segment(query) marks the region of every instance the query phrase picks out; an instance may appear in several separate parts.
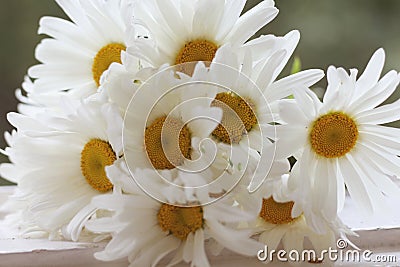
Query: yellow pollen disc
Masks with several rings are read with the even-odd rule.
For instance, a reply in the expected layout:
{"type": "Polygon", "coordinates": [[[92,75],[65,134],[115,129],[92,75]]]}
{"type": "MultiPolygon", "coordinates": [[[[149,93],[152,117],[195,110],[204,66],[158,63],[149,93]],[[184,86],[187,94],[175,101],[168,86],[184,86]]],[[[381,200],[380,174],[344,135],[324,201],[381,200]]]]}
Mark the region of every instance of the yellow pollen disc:
{"type": "MultiPolygon", "coordinates": [[[[207,40],[201,40],[197,40],[191,41],[185,44],[183,48],[179,52],[176,57],[175,61],[175,65],[177,65],[185,63],[202,61],[203,62],[211,62],[214,58],[217,51],[218,47],[215,43],[207,40]]],[[[181,71],[189,75],[193,73],[194,69],[194,65],[189,64],[181,67],[179,71],[181,71]]]]}
{"type": "Polygon", "coordinates": [[[343,156],[352,150],[355,145],[358,138],[358,129],[354,120],[344,113],[338,112],[333,112],[320,117],[314,122],[309,136],[311,145],[315,153],[326,158],[337,158],[343,156]]]}
{"type": "Polygon", "coordinates": [[[201,206],[193,207],[179,207],[166,204],[162,204],[162,205],[157,215],[158,223],[163,231],[168,231],[169,233],[182,240],[186,240],[187,236],[191,233],[193,233],[197,230],[203,227],[204,220],[203,219],[203,210],[201,206]]]}
{"type": "Polygon", "coordinates": [[[276,202],[273,198],[274,197],[271,197],[267,199],[263,199],[262,207],[259,216],[265,221],[272,224],[287,224],[292,222],[298,218],[292,218],[291,215],[292,209],[294,205],[294,202],[290,201],[291,202],[280,203],[276,202]]]}
{"type": "Polygon", "coordinates": [[[187,126],[183,124],[180,120],[168,117],[164,116],[157,119],[149,126],[145,129],[145,149],[149,159],[155,169],[161,170],[166,169],[172,169],[182,164],[185,158],[190,160],[191,144],[191,137],[190,132],[187,126]]]}
{"type": "Polygon", "coordinates": [[[114,187],[107,177],[105,171],[105,167],[113,164],[117,157],[111,146],[108,142],[98,139],[92,139],[85,145],[81,153],[81,171],[87,182],[95,189],[101,192],[105,192],[109,191],[114,187]]]}
{"type": "Polygon", "coordinates": [[[122,63],[121,60],[121,51],[125,51],[126,47],[122,44],[116,43],[111,43],[101,48],[95,57],[94,60],[92,67],[93,78],[97,85],[98,87],[100,84],[100,78],[104,71],[106,71],[112,63],[116,62],[118,63],[122,63]]]}
{"type": "Polygon", "coordinates": [[[219,139],[224,142],[230,144],[235,144],[239,143],[245,133],[250,131],[257,123],[257,118],[252,109],[252,105],[248,100],[246,101],[240,97],[233,94],[224,92],[216,95],[215,99],[210,106],[216,107],[220,107],[223,111],[223,116],[221,122],[213,132],[212,134],[219,139]]]}
{"type": "Polygon", "coordinates": [[[185,44],[183,48],[179,52],[176,58],[175,64],[181,64],[191,62],[199,61],[210,62],[214,59],[218,46],[212,42],[205,40],[194,40],[196,41],[191,41],[185,44]]]}

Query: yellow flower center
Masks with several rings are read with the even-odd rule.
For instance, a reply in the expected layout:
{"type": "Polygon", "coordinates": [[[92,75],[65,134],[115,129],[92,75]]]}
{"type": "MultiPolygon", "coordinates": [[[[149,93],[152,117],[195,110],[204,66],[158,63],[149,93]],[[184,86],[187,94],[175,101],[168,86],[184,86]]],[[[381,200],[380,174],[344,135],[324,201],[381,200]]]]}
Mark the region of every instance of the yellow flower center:
{"type": "Polygon", "coordinates": [[[114,187],[107,177],[105,171],[105,167],[113,164],[117,157],[111,146],[108,142],[98,139],[92,139],[85,145],[81,153],[81,171],[86,180],[92,187],[100,192],[105,192],[109,191],[114,187]]]}
{"type": "MultiPolygon", "coordinates": [[[[203,62],[211,62],[214,58],[217,51],[218,47],[215,43],[207,40],[203,40],[199,39],[200,40],[196,40],[187,42],[184,46],[178,53],[175,60],[175,65],[183,64],[185,63],[202,61],[203,62]]],[[[189,75],[193,73],[194,69],[194,65],[190,64],[188,65],[181,66],[179,70],[189,75]]]]}
{"type": "Polygon", "coordinates": [[[218,46],[212,42],[205,40],[194,40],[196,41],[191,41],[185,44],[183,48],[181,49],[176,57],[175,64],[181,64],[191,62],[200,61],[209,62],[213,60],[217,50],[218,46]]]}
{"type": "Polygon", "coordinates": [[[197,230],[203,227],[204,222],[203,217],[203,210],[201,206],[193,207],[179,207],[166,204],[162,204],[162,205],[157,215],[158,223],[163,231],[168,231],[169,233],[182,240],[186,240],[187,236],[191,233],[193,233],[197,230]]]}
{"type": "Polygon", "coordinates": [[[235,144],[239,143],[245,133],[250,131],[257,123],[257,119],[252,107],[253,105],[249,100],[245,100],[238,96],[231,93],[224,92],[216,95],[215,99],[210,106],[219,107],[223,110],[223,115],[221,123],[217,127],[212,134],[223,142],[230,144],[235,144]]]}
{"type": "Polygon", "coordinates": [[[314,122],[309,136],[311,145],[315,153],[326,158],[337,158],[343,156],[352,150],[356,143],[358,138],[358,129],[354,120],[347,115],[341,112],[333,112],[320,117],[314,122]]]}
{"type": "Polygon", "coordinates": [[[125,51],[126,47],[122,44],[116,43],[111,43],[101,48],[95,57],[94,60],[92,67],[93,78],[96,83],[97,86],[100,86],[100,79],[103,72],[107,70],[111,64],[115,62],[119,63],[123,63],[121,61],[121,51],[125,51]]]}
{"type": "Polygon", "coordinates": [[[262,207],[259,216],[265,221],[272,224],[287,224],[291,223],[297,219],[299,217],[293,218],[291,216],[292,209],[295,203],[291,201],[283,203],[276,202],[273,198],[274,197],[271,197],[267,199],[263,199],[262,207]]]}
{"type": "Polygon", "coordinates": [[[188,127],[179,120],[174,118],[164,116],[157,119],[149,126],[145,129],[145,149],[149,159],[155,169],[161,170],[166,169],[172,169],[182,164],[185,158],[190,160],[191,144],[191,136],[188,127]]]}

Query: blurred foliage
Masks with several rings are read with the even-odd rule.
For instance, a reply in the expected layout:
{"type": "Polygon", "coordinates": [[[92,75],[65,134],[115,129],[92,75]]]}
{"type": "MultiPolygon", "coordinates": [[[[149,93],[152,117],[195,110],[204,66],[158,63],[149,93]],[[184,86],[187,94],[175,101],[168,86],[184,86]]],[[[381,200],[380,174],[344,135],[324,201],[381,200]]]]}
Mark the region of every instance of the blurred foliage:
{"type": "Polygon", "coordinates": [[[294,56],[293,63],[291,69],[290,74],[295,74],[301,71],[302,70],[302,66],[300,58],[296,56],[295,58],[294,56]]]}
{"type": "MultiPolygon", "coordinates": [[[[293,29],[299,29],[302,37],[298,47],[295,52],[295,56],[301,57],[302,69],[319,68],[326,70],[329,65],[343,66],[348,69],[355,67],[362,70],[372,54],[378,47],[385,47],[387,57],[385,72],[391,69],[400,69],[400,17],[397,12],[400,8],[400,0],[305,0],[298,1],[290,0],[276,0],[276,6],[281,10],[277,18],[263,29],[259,34],[269,34],[282,35],[293,29]]],[[[0,70],[0,97],[1,101],[0,110],[0,132],[8,131],[13,128],[6,122],[6,113],[16,110],[17,102],[14,96],[14,90],[20,86],[28,67],[35,64],[34,49],[42,37],[36,34],[40,17],[47,15],[65,17],[64,13],[58,8],[54,0],[1,0],[0,5],[0,27],[2,35],[0,54],[1,61],[0,70]]],[[[246,9],[250,8],[260,2],[260,0],[249,0],[246,9]]],[[[293,62],[289,62],[285,75],[289,73],[293,62]]],[[[0,148],[5,146],[4,140],[0,137],[0,148]]],[[[322,80],[318,85],[323,87],[326,85],[326,81],[322,80]]],[[[398,95],[388,100],[393,101],[398,95]]],[[[0,162],[5,162],[2,157],[0,162]]]]}

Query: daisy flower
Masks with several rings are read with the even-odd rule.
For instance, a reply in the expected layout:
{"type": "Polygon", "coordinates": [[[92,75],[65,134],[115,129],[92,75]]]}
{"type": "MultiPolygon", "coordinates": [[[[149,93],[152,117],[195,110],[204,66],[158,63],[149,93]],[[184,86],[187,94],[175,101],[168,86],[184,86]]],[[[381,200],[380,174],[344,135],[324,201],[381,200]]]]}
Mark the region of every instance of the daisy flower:
{"type": "MultiPolygon", "coordinates": [[[[171,163],[168,169],[162,169],[158,166],[156,170],[164,173],[169,172],[174,173],[174,183],[192,187],[204,186],[206,182],[213,182],[213,189],[208,188],[208,190],[217,193],[230,190],[243,175],[246,163],[253,158],[242,154],[233,152],[229,147],[215,141],[211,141],[210,134],[220,122],[221,110],[217,107],[210,107],[218,88],[207,81],[208,69],[204,64],[198,64],[192,76],[188,76],[181,73],[175,73],[173,68],[161,67],[160,69],[144,68],[135,73],[136,65],[135,61],[127,57],[124,65],[113,63],[105,75],[100,90],[108,92],[112,102],[119,106],[122,114],[126,114],[125,133],[127,148],[125,155],[131,168],[154,168],[153,164],[149,161],[145,146],[144,135],[149,134],[151,128],[143,130],[151,125],[150,121],[158,117],[167,119],[167,115],[172,115],[176,118],[181,118],[182,122],[187,121],[187,129],[190,134],[190,159],[183,155],[184,161],[173,168],[171,163]],[[148,118],[144,115],[146,110],[151,110],[156,102],[155,109],[150,112],[148,118]],[[243,162],[240,169],[235,171],[238,162],[243,162]],[[178,93],[168,92],[172,88],[177,88],[178,93]],[[169,101],[158,100],[165,97],[169,101]],[[137,110],[144,110],[141,115],[137,110]],[[151,91],[151,96],[147,93],[151,91]]],[[[172,163],[176,160],[172,158],[164,158],[172,163]]],[[[159,152],[153,154],[158,156],[163,155],[159,152]]]]}
{"type": "MultiPolygon", "coordinates": [[[[278,9],[274,7],[274,1],[270,0],[261,1],[258,5],[241,16],[246,0],[201,0],[187,1],[183,0],[165,1],[150,0],[148,1],[138,1],[135,7],[135,13],[138,23],[148,29],[148,38],[139,38],[134,45],[128,48],[128,52],[151,63],[154,67],[158,67],[166,63],[170,65],[177,65],[189,62],[201,61],[208,62],[212,61],[219,47],[230,42],[235,50],[243,47],[247,40],[260,29],[274,19],[278,13],[278,9]]],[[[279,45],[280,41],[274,36],[263,36],[262,38],[269,41],[270,46],[279,45]]],[[[265,53],[257,47],[257,40],[247,42],[246,46],[254,48],[259,53],[265,53]]]]}
{"type": "Polygon", "coordinates": [[[15,135],[10,141],[11,146],[5,149],[5,153],[9,158],[12,164],[2,164],[0,168],[1,175],[18,183],[19,192],[18,199],[27,203],[27,207],[24,213],[25,220],[50,233],[50,239],[58,236],[60,229],[66,239],[78,240],[83,224],[96,210],[90,205],[91,197],[112,191],[113,185],[109,180],[105,172],[105,166],[112,165],[122,154],[122,119],[117,108],[107,103],[94,101],[82,102],[78,107],[72,106],[74,113],[66,112],[66,116],[59,116],[54,114],[42,113],[36,119],[16,113],[10,113],[7,120],[18,129],[15,135]]]}
{"type": "MultiPolygon", "coordinates": [[[[155,266],[167,255],[173,251],[174,256],[169,263],[169,267],[184,261],[193,265],[205,267],[210,266],[205,249],[205,241],[210,239],[231,250],[242,255],[255,256],[262,245],[250,238],[250,230],[237,230],[232,226],[243,220],[251,220],[253,217],[243,212],[222,200],[206,206],[184,206],[188,203],[183,202],[172,205],[157,201],[144,194],[138,194],[133,184],[133,193],[128,188],[124,188],[125,195],[116,194],[95,197],[92,202],[100,208],[110,210],[116,213],[110,218],[97,219],[87,223],[87,228],[96,233],[112,233],[112,239],[103,251],[95,254],[96,258],[105,261],[110,261],[128,257],[131,266],[155,266]]],[[[185,193],[181,190],[168,191],[155,184],[155,190],[162,190],[166,199],[177,198],[180,194],[184,200],[185,193]]],[[[116,175],[114,181],[119,177],[124,179],[125,184],[129,181],[134,182],[127,177],[116,175]]]]}
{"type": "MultiPolygon", "coordinates": [[[[296,30],[284,36],[286,46],[265,58],[254,58],[250,50],[243,57],[234,52],[229,44],[224,46],[219,49],[214,60],[210,66],[207,79],[211,82],[219,85],[219,89],[211,105],[223,109],[222,121],[212,133],[218,141],[231,146],[240,148],[247,153],[249,147],[260,153],[261,157],[257,162],[261,162],[248,190],[254,192],[266,176],[274,160],[274,144],[264,135],[264,129],[275,129],[270,123],[277,120],[276,112],[273,107],[276,106],[278,100],[291,95],[292,89],[301,86],[311,86],[322,78],[325,74],[320,70],[307,70],[275,81],[286,64],[298,43],[300,35],[296,30]]],[[[268,42],[259,42],[260,47],[268,48],[268,42]]]]}
{"type": "MultiPolygon", "coordinates": [[[[352,69],[349,75],[344,69],[332,67],[328,69],[328,86],[322,103],[311,90],[299,88],[294,89],[295,102],[286,100],[280,104],[280,116],[283,124],[277,127],[276,158],[284,158],[294,155],[297,160],[289,184],[292,190],[308,197],[296,203],[299,209],[308,210],[315,214],[320,212],[328,220],[342,209],[345,198],[345,185],[350,195],[361,208],[368,213],[386,210],[383,201],[385,196],[399,196],[400,190],[393,182],[390,177],[395,176],[400,177],[400,162],[399,155],[400,143],[398,138],[400,131],[394,128],[380,125],[400,119],[400,100],[390,104],[381,105],[396,89],[399,83],[399,74],[395,71],[390,71],[383,78],[379,80],[384,64],[385,55],[382,48],[375,52],[362,75],[357,80],[357,70],[352,69]]],[[[296,207],[293,215],[300,214],[296,207]]]]}
{"type": "MultiPolygon", "coordinates": [[[[219,107],[211,107],[211,103],[215,97],[216,86],[196,82],[205,80],[201,77],[206,76],[207,69],[202,63],[196,67],[193,77],[185,76],[178,80],[172,67],[162,70],[143,83],[134,95],[126,112],[123,137],[124,141],[124,155],[133,174],[135,169],[152,169],[160,173],[171,173],[172,180],[182,175],[197,176],[191,180],[202,181],[211,181],[214,171],[223,174],[229,162],[225,160],[225,167],[213,163],[218,161],[219,155],[216,148],[210,139],[211,134],[221,121],[222,111],[219,107]],[[152,92],[150,96],[147,92],[152,92]]],[[[147,177],[135,177],[136,181],[145,189],[147,185],[147,177]]],[[[234,184],[234,180],[228,178],[229,173],[224,177],[230,181],[231,188],[234,184]]],[[[138,73],[140,77],[142,71],[148,72],[144,69],[138,73]]]]}
{"type": "Polygon", "coordinates": [[[34,84],[29,76],[25,76],[24,81],[22,84],[22,89],[17,89],[15,93],[16,97],[21,103],[18,104],[18,112],[22,114],[33,116],[38,113],[43,112],[43,109],[47,107],[57,107],[61,98],[66,93],[62,92],[56,93],[52,92],[48,93],[39,93],[35,92],[34,88],[34,84]]]}
{"type": "MultiPolygon", "coordinates": [[[[284,249],[288,254],[293,250],[297,251],[301,256],[304,249],[311,249],[305,246],[305,240],[311,241],[312,249],[315,254],[309,254],[309,261],[318,263],[321,259],[321,251],[336,247],[336,239],[341,238],[347,242],[350,242],[345,235],[355,235],[349,228],[345,226],[337,216],[331,221],[324,221],[327,231],[322,234],[315,232],[308,222],[303,213],[295,217],[292,217],[292,210],[295,202],[287,186],[289,174],[287,174],[278,179],[264,183],[260,189],[246,198],[242,198],[240,203],[242,207],[252,209],[256,208],[258,213],[257,219],[249,224],[245,228],[253,229],[254,233],[258,235],[258,240],[267,246],[268,251],[277,250],[279,245],[282,243],[284,249]]],[[[264,257],[268,261],[269,252],[259,252],[259,257],[264,257]]]]}
{"type": "MultiPolygon", "coordinates": [[[[165,161],[171,162],[167,169],[156,166],[157,171],[169,176],[173,173],[171,177],[174,183],[182,186],[196,188],[203,186],[208,182],[212,184],[213,189],[206,189],[216,194],[229,191],[243,175],[246,165],[242,164],[243,168],[235,171],[235,166],[231,162],[246,162],[252,159],[235,152],[210,139],[210,134],[220,122],[221,110],[217,107],[210,107],[212,101],[215,97],[216,87],[207,83],[207,74],[208,70],[204,64],[197,65],[192,77],[179,73],[180,79],[174,76],[174,69],[163,67],[159,69],[147,68],[142,69],[138,72],[131,71],[131,65],[135,69],[136,64],[129,60],[124,65],[113,63],[110,68],[104,76],[103,83],[100,89],[109,93],[112,102],[117,104],[124,115],[126,111],[125,140],[128,145],[125,154],[132,171],[136,168],[155,168],[148,158],[144,136],[154,130],[148,123],[156,117],[167,119],[167,115],[172,115],[184,122],[188,121],[185,131],[190,133],[190,157],[187,155],[182,157],[183,161],[179,164],[172,168],[177,162],[172,158],[165,157],[165,161]],[[142,111],[153,109],[152,105],[156,103],[168,93],[169,88],[180,88],[185,88],[180,92],[168,97],[168,101],[158,103],[153,111],[149,113],[149,118],[138,113],[139,107],[142,111]],[[212,152],[216,150],[217,156],[212,152]],[[141,131],[140,125],[144,126],[141,131]],[[137,139],[133,138],[138,134],[137,139]],[[147,94],[151,91],[152,95],[147,94]],[[131,117],[135,115],[136,119],[131,117]]],[[[153,154],[158,156],[162,155],[160,151],[153,154]]],[[[152,148],[147,143],[147,149],[152,148]]],[[[159,149],[166,149],[160,145],[159,149]]]]}
{"type": "Polygon", "coordinates": [[[350,243],[346,235],[356,235],[340,221],[337,217],[331,222],[325,222],[326,231],[322,234],[315,232],[311,226],[307,222],[306,217],[302,214],[296,217],[291,216],[292,210],[294,205],[294,201],[280,202],[276,201],[272,196],[262,200],[262,204],[255,228],[259,235],[258,240],[266,245],[269,251],[277,249],[281,243],[284,250],[288,253],[292,251],[297,251],[300,256],[306,248],[308,251],[310,248],[304,245],[307,240],[311,242],[311,253],[304,259],[310,262],[319,262],[323,261],[322,255],[322,251],[332,248],[336,248],[337,240],[345,240],[346,243],[350,243]]]}
{"type": "Polygon", "coordinates": [[[121,62],[121,52],[126,50],[126,47],[131,45],[132,41],[129,36],[128,31],[132,31],[131,21],[133,17],[132,4],[130,0],[117,0],[113,1],[97,0],[55,0],[73,22],[53,17],[43,17],[40,21],[39,33],[53,37],[44,39],[36,49],[36,58],[42,63],[30,68],[28,73],[31,77],[36,79],[34,89],[37,93],[59,92],[71,89],[71,94],[79,98],[86,97],[96,92],[99,85],[101,76],[112,62],[121,62]]]}

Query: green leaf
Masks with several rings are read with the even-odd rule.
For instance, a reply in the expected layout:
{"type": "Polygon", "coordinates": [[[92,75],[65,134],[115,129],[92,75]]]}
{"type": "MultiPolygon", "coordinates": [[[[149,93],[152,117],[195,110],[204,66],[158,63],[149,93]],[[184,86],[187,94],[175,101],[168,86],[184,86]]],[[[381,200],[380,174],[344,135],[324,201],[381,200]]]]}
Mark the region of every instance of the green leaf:
{"type": "MultiPolygon", "coordinates": [[[[302,68],[302,64],[300,59],[299,57],[295,57],[292,65],[291,72],[289,73],[294,74],[300,72],[302,68]]],[[[294,97],[295,96],[291,95],[286,98],[290,99],[294,99],[294,97]]]]}
{"type": "Polygon", "coordinates": [[[300,59],[299,57],[295,57],[292,65],[291,72],[289,73],[294,74],[300,72],[302,68],[302,64],[300,59]]]}

